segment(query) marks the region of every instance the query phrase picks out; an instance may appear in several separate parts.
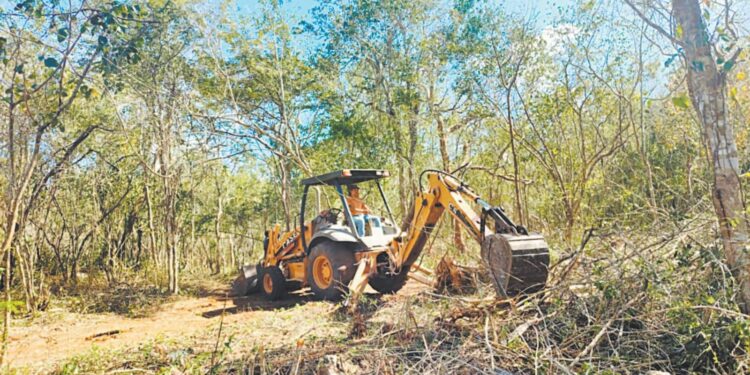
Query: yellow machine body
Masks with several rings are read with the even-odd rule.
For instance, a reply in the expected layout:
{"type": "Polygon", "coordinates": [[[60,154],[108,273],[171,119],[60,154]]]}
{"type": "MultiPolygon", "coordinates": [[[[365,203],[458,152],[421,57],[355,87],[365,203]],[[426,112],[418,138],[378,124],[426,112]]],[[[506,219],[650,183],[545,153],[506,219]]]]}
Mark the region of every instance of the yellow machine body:
{"type": "MultiPolygon", "coordinates": [[[[353,220],[343,198],[342,186],[351,180],[357,182],[388,177],[387,170],[344,170],[304,180],[307,185],[326,184],[335,186],[345,207],[341,210],[331,209],[320,212],[317,218],[289,231],[282,231],[278,224],[266,232],[265,254],[258,266],[258,277],[266,295],[272,298],[280,297],[291,282],[295,282],[296,287],[310,286],[314,292],[324,298],[339,298],[348,290],[351,296],[360,295],[368,283],[377,290],[383,292],[396,292],[409,277],[425,282],[430,280],[414,272],[428,275],[432,272],[416,263],[432,231],[446,211],[464,225],[471,237],[482,245],[482,257],[499,295],[504,296],[535,292],[543,288],[546,282],[549,255],[546,243],[541,235],[528,233],[524,227],[514,225],[500,207],[493,207],[484,201],[465,184],[446,172],[431,170],[426,171],[427,185],[416,196],[409,214],[408,225],[404,231],[387,228],[393,233],[383,237],[388,241],[375,244],[366,237],[357,235],[353,224],[347,223],[353,220]],[[479,213],[473,209],[479,207],[479,213]]],[[[302,211],[304,216],[305,201],[303,197],[302,211]]],[[[382,188],[378,185],[384,200],[382,188]]]]}

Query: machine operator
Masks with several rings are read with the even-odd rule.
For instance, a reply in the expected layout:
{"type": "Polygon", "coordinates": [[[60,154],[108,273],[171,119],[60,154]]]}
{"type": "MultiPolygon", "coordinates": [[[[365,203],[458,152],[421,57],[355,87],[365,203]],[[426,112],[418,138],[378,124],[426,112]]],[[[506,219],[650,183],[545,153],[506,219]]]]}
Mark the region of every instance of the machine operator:
{"type": "Polygon", "coordinates": [[[365,236],[365,228],[367,223],[370,223],[371,233],[382,231],[380,220],[377,216],[371,216],[371,211],[369,208],[360,197],[360,188],[356,185],[352,184],[348,186],[348,196],[346,197],[346,201],[352,216],[355,227],[359,236],[365,236]]]}

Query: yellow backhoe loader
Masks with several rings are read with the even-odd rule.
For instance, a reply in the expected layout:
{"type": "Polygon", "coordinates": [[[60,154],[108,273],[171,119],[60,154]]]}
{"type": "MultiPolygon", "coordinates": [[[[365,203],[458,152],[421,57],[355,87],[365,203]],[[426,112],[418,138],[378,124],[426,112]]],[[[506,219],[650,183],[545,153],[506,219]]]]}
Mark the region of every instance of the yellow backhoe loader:
{"type": "Polygon", "coordinates": [[[431,233],[445,211],[465,225],[472,237],[481,244],[481,256],[498,295],[504,297],[537,292],[546,285],[550,253],[542,235],[529,233],[524,227],[515,225],[500,207],[490,205],[457,178],[443,171],[426,169],[420,176],[420,192],[416,197],[403,231],[396,226],[380,180],[390,176],[387,170],[359,169],[345,169],[305,179],[298,227],[290,231],[282,231],[278,224],[266,232],[263,259],[254,267],[247,267],[239,278],[244,284],[238,289],[243,293],[259,290],[270,300],[282,298],[290,288],[309,287],[317,297],[332,300],[339,299],[348,292],[351,298],[360,295],[368,284],[379,293],[394,293],[403,287],[408,277],[424,281],[426,277],[415,273],[432,273],[416,263],[431,233]],[[342,187],[370,182],[376,186],[385,211],[377,215],[353,215],[342,187]],[[330,208],[319,212],[314,219],[304,222],[308,194],[311,187],[334,187],[342,208],[330,208]],[[424,177],[427,181],[427,187],[421,187],[424,177]]]}

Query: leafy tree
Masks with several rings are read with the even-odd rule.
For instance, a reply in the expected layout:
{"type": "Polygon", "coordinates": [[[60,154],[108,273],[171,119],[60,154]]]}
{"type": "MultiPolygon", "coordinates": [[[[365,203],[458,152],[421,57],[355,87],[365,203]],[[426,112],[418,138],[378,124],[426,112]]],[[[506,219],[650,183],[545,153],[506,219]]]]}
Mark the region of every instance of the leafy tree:
{"type": "MultiPolygon", "coordinates": [[[[0,249],[6,260],[5,265],[6,274],[11,270],[11,250],[20,226],[25,225],[22,213],[32,210],[41,191],[47,187],[50,180],[63,170],[78,147],[99,125],[94,123],[82,129],[66,128],[63,118],[77,99],[91,94],[90,82],[95,75],[108,75],[116,66],[136,60],[141,40],[140,30],[149,17],[149,10],[139,5],[127,5],[112,1],[102,1],[92,5],[82,1],[63,4],[58,1],[25,0],[17,2],[9,15],[4,18],[0,42],[0,54],[3,58],[2,78],[7,126],[5,137],[7,152],[4,237],[0,249]],[[67,131],[77,134],[70,143],[54,148],[49,147],[58,134],[67,131]]],[[[10,289],[10,277],[5,276],[6,307],[11,304],[10,289]]],[[[11,308],[6,308],[3,338],[6,343],[11,308]]]]}
{"type": "MultiPolygon", "coordinates": [[[[702,4],[697,0],[674,0],[671,4],[671,10],[675,17],[665,26],[650,18],[632,1],[626,2],[634,11],[665,38],[676,46],[686,72],[689,100],[698,117],[698,121],[703,129],[704,142],[710,151],[710,157],[714,176],[712,196],[727,263],[736,277],[740,291],[738,302],[743,313],[750,312],[750,258],[746,250],[750,231],[744,205],[741,186],[738,155],[733,124],[728,121],[726,73],[732,70],[742,50],[736,44],[736,27],[731,22],[731,7],[724,7],[718,19],[724,21],[718,30],[719,40],[711,40],[707,24],[711,17],[710,2],[702,4]]],[[[688,107],[688,98],[678,96],[672,99],[676,106],[688,107]]],[[[658,15],[663,5],[658,8],[651,8],[658,15]]]]}

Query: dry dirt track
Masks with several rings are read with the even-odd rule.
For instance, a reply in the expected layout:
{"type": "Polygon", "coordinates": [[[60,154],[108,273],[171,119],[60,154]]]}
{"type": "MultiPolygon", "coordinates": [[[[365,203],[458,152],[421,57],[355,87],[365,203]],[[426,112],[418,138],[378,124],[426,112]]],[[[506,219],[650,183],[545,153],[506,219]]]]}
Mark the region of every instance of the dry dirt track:
{"type": "Polygon", "coordinates": [[[243,333],[243,339],[252,344],[266,344],[270,339],[275,344],[293,343],[297,338],[311,332],[321,336],[343,327],[335,327],[336,323],[323,324],[319,321],[306,322],[302,319],[312,314],[329,315],[335,305],[324,302],[311,302],[309,297],[291,296],[284,300],[273,304],[262,300],[258,295],[234,300],[218,294],[200,298],[188,298],[166,304],[156,313],[146,318],[129,318],[113,314],[71,314],[52,311],[31,323],[24,326],[23,322],[11,330],[9,349],[6,363],[13,368],[25,368],[34,372],[53,369],[55,365],[72,356],[85,353],[95,347],[110,349],[133,347],[150,340],[196,336],[214,336],[222,319],[226,328],[239,328],[243,333]],[[285,309],[302,303],[303,314],[285,309]]]}
{"type": "MultiPolygon", "coordinates": [[[[351,328],[346,319],[335,319],[334,312],[339,308],[339,304],[314,300],[308,295],[291,295],[280,301],[274,302],[265,301],[259,294],[237,299],[225,297],[226,293],[222,291],[205,297],[184,298],[161,306],[157,313],[145,318],[129,318],[113,314],[75,314],[59,311],[49,311],[31,322],[17,322],[11,331],[9,350],[6,363],[12,368],[23,369],[22,373],[44,373],[59,367],[68,358],[78,355],[85,355],[94,348],[109,350],[135,348],[152,341],[174,339],[187,345],[191,342],[208,342],[211,346],[215,343],[219,325],[223,321],[223,332],[234,337],[235,343],[247,348],[262,345],[266,347],[294,346],[298,339],[314,337],[345,338],[351,328]]],[[[409,282],[397,295],[382,296],[383,300],[396,304],[424,291],[427,287],[415,282],[409,282]]],[[[393,314],[382,309],[384,315],[393,314]]]]}

